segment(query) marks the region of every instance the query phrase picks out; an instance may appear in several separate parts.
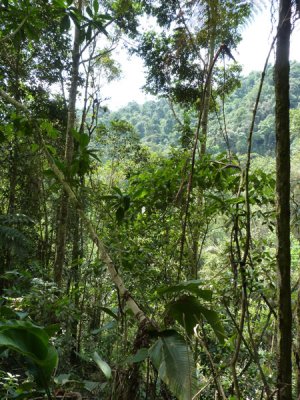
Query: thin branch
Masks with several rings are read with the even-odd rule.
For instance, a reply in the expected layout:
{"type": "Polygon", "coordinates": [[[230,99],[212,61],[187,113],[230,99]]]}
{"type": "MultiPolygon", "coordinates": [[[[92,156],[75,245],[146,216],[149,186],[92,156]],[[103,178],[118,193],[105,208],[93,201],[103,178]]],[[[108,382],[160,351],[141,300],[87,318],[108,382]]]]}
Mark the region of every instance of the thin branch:
{"type": "Polygon", "coordinates": [[[216,387],[219,395],[223,400],[227,400],[223,387],[219,378],[219,375],[214,362],[211,354],[208,349],[206,339],[206,335],[203,326],[201,326],[202,324],[200,325],[203,334],[203,338],[198,332],[197,337],[205,352],[209,360],[211,366],[211,370],[216,387]]]}
{"type": "MultiPolygon", "coordinates": [[[[95,33],[85,45],[81,50],[80,53],[80,55],[81,57],[84,52],[89,46],[97,37],[101,32],[100,30],[97,30],[95,33]]],[[[106,29],[109,25],[115,21],[115,19],[111,19],[107,24],[103,26],[103,29],[106,29]]]]}
{"type": "Polygon", "coordinates": [[[110,49],[103,51],[102,52],[95,55],[86,59],[82,60],[81,60],[79,64],[83,64],[87,62],[90,62],[97,59],[102,57],[110,53],[114,50],[115,50],[117,46],[115,46],[110,49]]]}
{"type": "Polygon", "coordinates": [[[249,181],[249,175],[251,162],[252,142],[255,121],[265,76],[269,60],[277,35],[276,35],[273,40],[266,58],[263,71],[261,77],[259,88],[255,104],[248,138],[247,159],[245,170],[245,193],[246,215],[246,232],[245,245],[243,251],[243,257],[239,260],[242,282],[242,304],[241,317],[238,332],[238,336],[235,351],[232,360],[232,370],[236,395],[239,400],[241,397],[236,372],[236,365],[238,358],[243,334],[246,312],[248,306],[246,273],[245,268],[248,257],[251,239],[251,213],[250,204],[249,181]]]}
{"type": "Polygon", "coordinates": [[[243,265],[245,265],[247,260],[250,246],[251,236],[251,214],[250,205],[249,182],[249,174],[251,162],[252,143],[252,139],[253,135],[256,116],[260,100],[262,90],[266,72],[268,65],[270,56],[274,46],[277,36],[276,34],[272,42],[267,56],[265,62],[263,70],[261,76],[259,88],[256,99],[255,105],[253,111],[253,115],[250,128],[248,137],[247,160],[245,170],[245,191],[246,213],[246,240],[242,262],[243,265]]]}
{"type": "Polygon", "coordinates": [[[178,124],[183,128],[184,126],[183,122],[181,121],[176,112],[174,108],[174,105],[170,97],[168,97],[168,102],[174,117],[178,124]]]}
{"type": "MultiPolygon", "coordinates": [[[[187,188],[187,198],[184,217],[182,229],[182,236],[180,249],[179,274],[180,275],[182,264],[183,254],[185,239],[188,215],[192,186],[196,157],[196,153],[198,144],[201,125],[203,114],[203,107],[201,107],[199,113],[196,131],[195,130],[194,144],[192,152],[191,169],[189,176],[187,188]]],[[[221,45],[214,57],[209,68],[207,76],[204,87],[203,93],[202,100],[205,98],[212,72],[216,62],[218,58],[224,49],[224,45],[221,45]]],[[[203,101],[200,103],[203,104],[203,101]]]]}
{"type": "Polygon", "coordinates": [[[28,18],[28,16],[26,16],[21,22],[17,28],[13,32],[6,36],[0,39],[0,44],[1,44],[13,38],[22,28],[26,22],[28,18]]]}

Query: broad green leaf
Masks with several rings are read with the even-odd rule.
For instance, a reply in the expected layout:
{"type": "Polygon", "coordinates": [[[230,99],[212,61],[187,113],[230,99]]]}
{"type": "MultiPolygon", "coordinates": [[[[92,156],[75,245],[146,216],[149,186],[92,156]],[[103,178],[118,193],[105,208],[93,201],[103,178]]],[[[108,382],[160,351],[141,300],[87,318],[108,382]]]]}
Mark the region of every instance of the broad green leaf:
{"type": "Polygon", "coordinates": [[[17,313],[10,308],[6,306],[0,306],[0,319],[4,319],[5,320],[13,318],[17,318],[17,313]]]}
{"type": "Polygon", "coordinates": [[[164,294],[170,294],[179,293],[185,291],[192,293],[208,301],[211,301],[212,297],[212,291],[207,289],[201,289],[198,287],[204,284],[199,280],[190,280],[185,282],[181,282],[177,284],[168,286],[164,286],[158,289],[157,293],[161,295],[164,294]]]}
{"type": "Polygon", "coordinates": [[[124,211],[127,211],[129,209],[130,205],[130,196],[126,195],[123,196],[124,211]]]}
{"type": "MultiPolygon", "coordinates": [[[[69,15],[75,25],[79,30],[81,29],[80,25],[80,21],[81,17],[79,14],[77,9],[73,7],[69,7],[69,15]]],[[[84,35],[81,37],[84,38],[84,35]]]]}
{"type": "Polygon", "coordinates": [[[123,197],[123,193],[122,193],[121,189],[115,186],[113,186],[112,189],[114,191],[118,194],[121,199],[123,197]]]}
{"type": "Polygon", "coordinates": [[[98,161],[101,162],[101,158],[100,160],[97,149],[88,149],[86,150],[88,155],[98,161]]]}
{"type": "Polygon", "coordinates": [[[63,10],[66,6],[65,1],[63,0],[54,0],[53,3],[54,6],[59,8],[63,8],[63,10]]]}
{"type": "Polygon", "coordinates": [[[130,356],[126,358],[125,363],[138,363],[144,361],[148,356],[148,349],[146,348],[140,348],[135,355],[130,356]]]}
{"type": "Polygon", "coordinates": [[[149,195],[149,191],[146,189],[140,188],[142,189],[137,190],[135,193],[135,198],[138,199],[142,199],[147,196],[149,195]]]}
{"type": "Polygon", "coordinates": [[[241,196],[234,198],[235,197],[226,200],[226,203],[229,204],[238,204],[243,203],[245,202],[245,198],[242,196],[241,196]]]}
{"type": "Polygon", "coordinates": [[[201,305],[200,305],[199,309],[206,320],[210,325],[212,328],[218,339],[222,344],[224,343],[225,335],[224,328],[222,323],[219,317],[219,314],[215,311],[207,308],[201,305]]]}
{"type": "Polygon", "coordinates": [[[92,356],[93,359],[96,363],[107,379],[110,379],[111,377],[111,369],[109,365],[99,356],[99,354],[95,351],[92,356]]]}
{"type": "Polygon", "coordinates": [[[50,337],[54,336],[58,331],[60,329],[60,325],[58,324],[53,324],[49,325],[45,327],[44,328],[45,331],[48,335],[50,337]]]}
{"type": "Polygon", "coordinates": [[[48,347],[48,351],[46,359],[42,362],[34,363],[34,365],[36,373],[34,374],[37,384],[43,387],[47,387],[49,381],[58,363],[58,355],[56,350],[54,346],[50,345],[48,347]]]}
{"type": "Polygon", "coordinates": [[[72,135],[77,142],[79,143],[80,141],[80,134],[76,129],[72,129],[71,131],[72,135]]]}
{"type": "Polygon", "coordinates": [[[59,133],[53,126],[49,121],[45,120],[40,124],[41,129],[46,131],[47,135],[52,138],[57,138],[59,135],[59,133]]]}
{"type": "Polygon", "coordinates": [[[111,15],[107,14],[99,14],[99,19],[106,20],[112,20],[113,18],[111,15]]]}
{"type": "Polygon", "coordinates": [[[68,374],[61,374],[59,375],[54,378],[54,382],[59,385],[63,385],[69,382],[70,380],[70,376],[72,375],[68,374]]]}
{"type": "Polygon", "coordinates": [[[114,319],[113,321],[110,321],[101,327],[93,330],[92,329],[91,334],[95,335],[96,334],[97,334],[102,331],[114,329],[116,327],[117,323],[114,319]]]}
{"type": "Polygon", "coordinates": [[[69,31],[71,25],[70,22],[70,18],[67,14],[65,15],[64,15],[62,19],[60,24],[61,30],[65,31],[69,31]]]}
{"type": "Polygon", "coordinates": [[[121,223],[124,219],[125,213],[124,208],[120,206],[116,211],[116,219],[118,223],[121,223]]]}
{"type": "Polygon", "coordinates": [[[84,384],[84,388],[90,392],[93,392],[98,386],[99,388],[100,383],[98,382],[84,380],[83,382],[84,384]]]}
{"type": "Polygon", "coordinates": [[[195,369],[193,356],[188,346],[183,337],[173,330],[161,333],[161,336],[149,350],[149,356],[153,364],[157,370],[160,378],[169,388],[179,400],[191,400],[195,392],[196,381],[195,378],[195,369]]]}
{"type": "Polygon", "coordinates": [[[95,16],[97,13],[98,15],[99,7],[99,3],[98,1],[100,0],[94,0],[93,3],[93,7],[95,16]]]}
{"type": "Polygon", "coordinates": [[[86,31],[85,37],[86,41],[90,42],[89,41],[91,40],[92,34],[92,25],[89,25],[86,31]]]}
{"type": "Polygon", "coordinates": [[[56,155],[56,148],[53,146],[49,144],[46,145],[46,146],[49,151],[52,155],[56,155]]]}
{"type": "Polygon", "coordinates": [[[90,7],[88,6],[87,5],[86,10],[87,14],[92,18],[93,18],[93,13],[90,7]]]}
{"type": "Polygon", "coordinates": [[[20,353],[24,355],[37,362],[45,360],[47,356],[47,343],[43,336],[38,332],[31,327],[21,326],[16,325],[12,326],[0,326],[0,346],[7,347],[20,353]]]}
{"type": "Polygon", "coordinates": [[[0,322],[0,347],[8,348],[21,354],[26,357],[30,361],[33,374],[38,385],[46,387],[57,364],[58,360],[58,355],[55,348],[49,344],[49,337],[44,329],[35,325],[28,321],[10,320],[12,321],[0,322]]]}
{"type": "Polygon", "coordinates": [[[221,343],[225,342],[224,341],[224,330],[221,322],[219,318],[218,313],[205,307],[201,305],[197,298],[193,296],[182,296],[182,297],[168,304],[167,309],[167,314],[171,316],[181,324],[187,331],[188,335],[192,335],[194,328],[199,322],[203,317],[210,325],[221,343]]]}
{"type": "Polygon", "coordinates": [[[100,307],[100,310],[104,311],[107,314],[111,316],[115,319],[118,320],[118,318],[117,314],[116,314],[110,309],[106,307],[100,307]]]}
{"type": "Polygon", "coordinates": [[[18,316],[20,320],[24,320],[28,315],[28,312],[16,311],[16,315],[18,316]]]}
{"type": "Polygon", "coordinates": [[[34,154],[39,148],[39,145],[37,143],[33,143],[31,146],[31,149],[34,154]]]}

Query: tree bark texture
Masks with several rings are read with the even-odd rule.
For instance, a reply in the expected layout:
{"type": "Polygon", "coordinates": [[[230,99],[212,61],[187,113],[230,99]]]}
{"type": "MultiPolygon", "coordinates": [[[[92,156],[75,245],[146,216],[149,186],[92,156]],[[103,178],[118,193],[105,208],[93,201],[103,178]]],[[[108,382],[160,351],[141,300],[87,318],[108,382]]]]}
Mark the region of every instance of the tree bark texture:
{"type": "Polygon", "coordinates": [[[274,70],[276,105],[275,109],[276,133],[276,186],[277,208],[276,212],[277,218],[277,236],[278,240],[277,257],[279,299],[278,308],[279,333],[278,354],[277,395],[278,400],[292,400],[292,363],[291,359],[292,339],[291,287],[290,282],[291,255],[290,252],[290,145],[289,122],[289,54],[291,27],[291,0],[280,0],[279,9],[279,17],[277,37],[276,58],[274,70]]]}

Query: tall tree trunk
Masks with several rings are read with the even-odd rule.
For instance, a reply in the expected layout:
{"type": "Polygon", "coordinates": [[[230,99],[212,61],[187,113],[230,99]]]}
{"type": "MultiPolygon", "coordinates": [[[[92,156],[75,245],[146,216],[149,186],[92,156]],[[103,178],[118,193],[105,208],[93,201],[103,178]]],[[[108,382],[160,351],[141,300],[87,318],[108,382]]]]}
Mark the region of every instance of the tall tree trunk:
{"type": "Polygon", "coordinates": [[[211,71],[213,67],[215,54],[216,40],[216,29],[218,22],[218,2],[214,1],[207,1],[208,25],[208,30],[209,34],[208,43],[207,66],[206,67],[208,75],[207,80],[205,84],[206,88],[205,89],[202,107],[203,107],[202,117],[201,124],[201,147],[200,151],[201,155],[206,153],[207,138],[208,128],[208,122],[210,103],[211,99],[212,79],[212,75],[211,71]]]}
{"type": "MultiPolygon", "coordinates": [[[[74,141],[72,131],[75,127],[76,115],[76,104],[79,75],[80,49],[80,28],[75,24],[74,41],[72,55],[71,85],[70,87],[68,109],[68,115],[65,150],[64,160],[66,168],[68,169],[72,162],[74,147],[74,141]]],[[[59,211],[56,239],[56,253],[54,267],[54,279],[59,288],[61,287],[62,281],[63,270],[65,259],[66,237],[67,232],[69,200],[67,192],[64,189],[62,192],[59,211]]],[[[78,9],[80,13],[82,10],[82,0],[78,1],[78,9]]]]}
{"type": "MultiPolygon", "coordinates": [[[[201,125],[201,139],[200,137],[201,146],[200,153],[202,155],[206,153],[207,138],[208,128],[208,122],[210,102],[211,98],[212,80],[212,75],[211,72],[208,76],[206,86],[206,90],[204,94],[203,107],[203,111],[201,125]]],[[[207,71],[211,70],[214,61],[215,49],[215,44],[216,28],[215,24],[213,24],[209,41],[209,50],[207,67],[207,71]]],[[[214,13],[214,10],[211,11],[214,13]]]]}
{"type": "MultiPolygon", "coordinates": [[[[18,138],[15,134],[11,140],[8,160],[9,160],[8,173],[9,191],[8,195],[8,199],[7,214],[14,214],[18,211],[16,203],[17,203],[17,194],[18,172],[18,155],[19,151],[18,147],[18,138]]],[[[12,86],[11,88],[12,94],[15,100],[20,101],[20,75],[21,53],[21,47],[22,45],[21,40],[16,50],[15,57],[15,67],[12,82],[12,86]]],[[[3,257],[0,261],[1,264],[0,269],[0,295],[4,294],[3,293],[3,289],[9,285],[9,283],[3,276],[6,271],[12,269],[13,265],[13,259],[11,247],[4,251],[3,257]]]]}
{"type": "Polygon", "coordinates": [[[296,375],[297,395],[297,399],[300,399],[300,287],[298,284],[297,303],[297,318],[296,323],[297,321],[297,342],[296,346],[297,346],[295,354],[296,366],[297,370],[296,371],[296,375]]]}
{"type": "MultiPolygon", "coordinates": [[[[81,245],[80,236],[82,234],[80,221],[78,213],[75,211],[73,218],[73,225],[74,223],[73,232],[73,239],[72,260],[71,281],[71,285],[73,285],[74,297],[74,304],[77,311],[79,308],[79,291],[80,269],[80,265],[83,254],[81,245]]],[[[72,320],[70,327],[70,331],[72,339],[72,342],[70,354],[70,361],[71,365],[76,365],[78,361],[78,355],[80,350],[77,345],[78,345],[77,335],[78,327],[78,318],[76,315],[72,320]]]]}
{"type": "Polygon", "coordinates": [[[276,184],[277,206],[277,231],[278,243],[277,256],[279,299],[278,313],[279,327],[277,391],[277,398],[280,400],[292,400],[292,363],[291,359],[292,339],[292,323],[291,300],[290,271],[291,262],[290,247],[290,145],[289,122],[289,53],[291,26],[291,0],[280,0],[279,18],[277,38],[276,58],[274,71],[276,104],[275,112],[276,122],[276,184]]]}

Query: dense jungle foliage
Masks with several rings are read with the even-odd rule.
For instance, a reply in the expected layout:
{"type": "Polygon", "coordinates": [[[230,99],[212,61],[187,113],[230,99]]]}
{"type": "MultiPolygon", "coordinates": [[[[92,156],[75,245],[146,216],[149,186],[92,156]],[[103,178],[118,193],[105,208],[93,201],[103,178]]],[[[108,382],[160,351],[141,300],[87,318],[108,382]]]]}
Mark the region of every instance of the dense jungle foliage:
{"type": "Polygon", "coordinates": [[[2,0],[0,6],[0,399],[45,399],[194,400],[298,399],[300,394],[300,308],[299,263],[300,241],[299,208],[300,64],[292,61],[289,69],[284,62],[290,34],[290,21],[297,23],[300,2],[285,0],[269,2],[274,14],[279,10],[277,54],[284,54],[264,71],[241,77],[241,68],[231,55],[242,37],[243,29],[261,11],[258,2],[231,0],[166,1],[130,0],[2,0]],[[140,105],[134,102],[116,112],[109,112],[102,97],[102,86],[119,76],[119,68],[114,59],[114,53],[124,40],[130,52],[138,54],[144,61],[146,73],[145,90],[158,96],[158,100],[140,105]],[[157,32],[140,25],[147,16],[156,21],[157,32]],[[290,83],[290,104],[280,96],[288,94],[288,79],[290,83]],[[282,143],[288,145],[291,139],[291,156],[282,143]]]}

